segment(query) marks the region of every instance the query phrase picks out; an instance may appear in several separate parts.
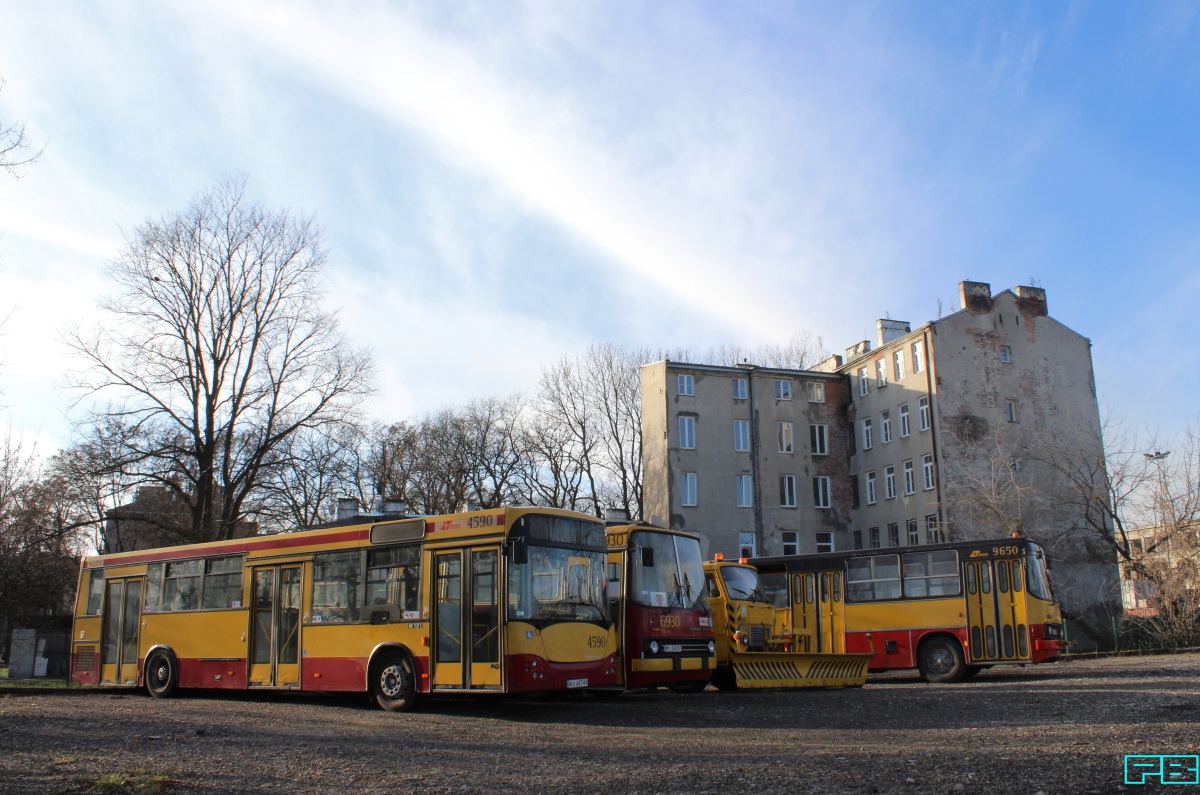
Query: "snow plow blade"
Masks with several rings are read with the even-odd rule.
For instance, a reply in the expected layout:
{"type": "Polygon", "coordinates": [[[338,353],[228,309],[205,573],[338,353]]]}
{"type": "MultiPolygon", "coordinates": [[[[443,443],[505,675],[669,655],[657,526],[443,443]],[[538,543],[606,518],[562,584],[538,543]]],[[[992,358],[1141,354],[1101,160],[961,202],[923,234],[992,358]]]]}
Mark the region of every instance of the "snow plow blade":
{"type": "Polygon", "coordinates": [[[736,652],[731,655],[731,662],[738,689],[837,689],[849,687],[860,687],[865,683],[872,654],[840,654],[769,652],[736,652]]]}

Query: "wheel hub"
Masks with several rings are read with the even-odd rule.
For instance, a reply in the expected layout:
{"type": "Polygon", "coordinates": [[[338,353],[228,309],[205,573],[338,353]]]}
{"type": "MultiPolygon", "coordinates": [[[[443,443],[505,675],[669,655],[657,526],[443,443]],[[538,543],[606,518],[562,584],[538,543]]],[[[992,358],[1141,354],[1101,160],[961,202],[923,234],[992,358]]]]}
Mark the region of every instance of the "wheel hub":
{"type": "Polygon", "coordinates": [[[401,665],[390,665],[381,672],[380,687],[383,694],[390,698],[397,698],[402,694],[405,684],[406,674],[401,665]]]}

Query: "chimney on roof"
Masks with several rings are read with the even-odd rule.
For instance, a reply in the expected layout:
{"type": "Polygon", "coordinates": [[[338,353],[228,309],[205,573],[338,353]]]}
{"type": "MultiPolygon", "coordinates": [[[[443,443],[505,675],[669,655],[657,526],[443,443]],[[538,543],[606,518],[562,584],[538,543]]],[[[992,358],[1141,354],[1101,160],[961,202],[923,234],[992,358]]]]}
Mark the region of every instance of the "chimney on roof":
{"type": "Polygon", "coordinates": [[[1018,298],[1018,303],[1022,313],[1028,316],[1047,316],[1047,305],[1046,292],[1044,288],[1029,286],[1016,286],[1014,291],[1018,298]]]}
{"type": "Polygon", "coordinates": [[[877,345],[881,347],[903,336],[911,331],[910,322],[888,319],[877,319],[877,345]]]}
{"type": "Polygon", "coordinates": [[[867,340],[863,340],[845,349],[847,363],[866,354],[871,350],[871,343],[867,340]]]}
{"type": "Polygon", "coordinates": [[[959,285],[960,308],[965,309],[974,314],[990,313],[993,307],[990,284],[981,282],[961,281],[959,285]]]}

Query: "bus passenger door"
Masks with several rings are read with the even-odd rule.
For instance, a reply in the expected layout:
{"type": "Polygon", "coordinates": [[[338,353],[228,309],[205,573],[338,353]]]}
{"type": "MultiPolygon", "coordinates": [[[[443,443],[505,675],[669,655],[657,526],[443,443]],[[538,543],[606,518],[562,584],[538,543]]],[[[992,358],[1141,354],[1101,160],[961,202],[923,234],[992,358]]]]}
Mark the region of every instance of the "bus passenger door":
{"type": "Polygon", "coordinates": [[[814,651],[816,645],[814,635],[816,635],[817,622],[814,579],[816,575],[812,573],[801,573],[792,575],[792,631],[794,639],[794,652],[809,653],[814,651]]]}
{"type": "Polygon", "coordinates": [[[141,620],[141,595],[142,577],[106,580],[100,679],[101,684],[136,684],[138,675],[139,632],[141,620]]]}
{"type": "Polygon", "coordinates": [[[841,572],[820,572],[820,631],[817,651],[823,653],[845,653],[845,631],[844,608],[841,572]]]}
{"type": "Polygon", "coordinates": [[[499,547],[488,547],[458,551],[436,552],[435,557],[435,584],[436,604],[434,634],[436,639],[432,657],[433,688],[450,688],[499,689],[500,683],[499,603],[498,599],[499,547]],[[467,565],[467,577],[463,577],[464,559],[467,565]]]}
{"type": "Polygon", "coordinates": [[[998,559],[994,564],[995,568],[996,599],[998,604],[999,648],[1002,657],[1006,659],[1030,659],[1024,593],[1024,580],[1021,559],[998,559]]]}
{"type": "Polygon", "coordinates": [[[301,596],[301,567],[297,565],[277,565],[252,568],[252,589],[253,609],[251,613],[249,685],[263,687],[298,687],[300,682],[299,661],[299,643],[301,596]]]}
{"type": "Polygon", "coordinates": [[[971,663],[999,659],[1001,650],[997,618],[997,608],[994,593],[993,570],[991,561],[966,561],[964,565],[964,576],[966,584],[967,618],[971,663]]]}
{"type": "Polygon", "coordinates": [[[469,688],[499,688],[501,684],[499,613],[499,548],[470,549],[471,565],[471,575],[468,591],[471,606],[470,617],[470,629],[469,688]]]}

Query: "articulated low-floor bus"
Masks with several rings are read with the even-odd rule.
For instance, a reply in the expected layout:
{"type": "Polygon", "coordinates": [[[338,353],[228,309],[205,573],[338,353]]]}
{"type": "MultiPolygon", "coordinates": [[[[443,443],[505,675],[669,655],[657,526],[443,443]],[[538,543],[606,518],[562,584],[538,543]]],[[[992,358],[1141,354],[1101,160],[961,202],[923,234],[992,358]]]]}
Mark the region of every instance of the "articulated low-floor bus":
{"type": "Polygon", "coordinates": [[[950,682],[973,676],[984,668],[1003,663],[1028,664],[1055,660],[1065,651],[1061,612],[1055,601],[1046,555],[1040,545],[1024,537],[958,542],[906,548],[878,549],[752,559],[751,563],[759,570],[764,591],[777,607],[790,606],[794,630],[836,650],[843,632],[845,652],[873,653],[870,671],[917,668],[928,682],[950,682]]]}
{"type": "Polygon", "coordinates": [[[426,693],[522,693],[614,687],[619,683],[616,631],[605,604],[606,544],[604,523],[583,514],[547,508],[511,507],[450,515],[383,520],[360,516],[353,523],[283,534],[90,557],[82,562],[73,630],[72,680],[82,685],[143,686],[154,696],[168,696],[177,688],[286,689],[309,691],[367,691],[384,710],[406,710],[426,693]]]}
{"type": "Polygon", "coordinates": [[[666,687],[677,692],[697,692],[705,690],[716,661],[712,614],[704,590],[705,577],[699,540],[696,535],[647,525],[622,524],[608,527],[609,569],[609,595],[611,612],[617,622],[623,661],[623,685],[628,690],[658,687],[666,687]]]}

